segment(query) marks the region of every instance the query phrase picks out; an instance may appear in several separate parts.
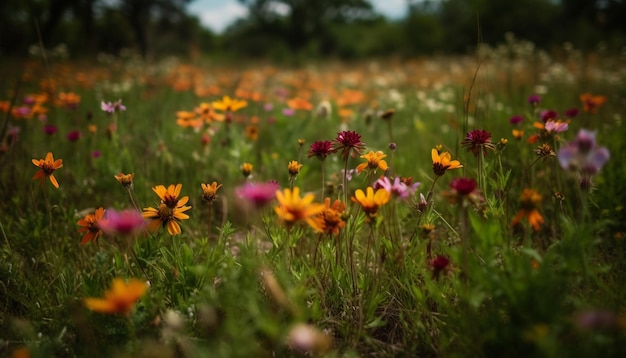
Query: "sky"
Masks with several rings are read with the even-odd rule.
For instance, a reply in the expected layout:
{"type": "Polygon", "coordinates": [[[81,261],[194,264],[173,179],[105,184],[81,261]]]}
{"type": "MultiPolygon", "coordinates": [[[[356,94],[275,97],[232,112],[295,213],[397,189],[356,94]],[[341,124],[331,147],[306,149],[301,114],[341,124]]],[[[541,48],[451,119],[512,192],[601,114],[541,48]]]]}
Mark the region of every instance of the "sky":
{"type": "MultiPolygon", "coordinates": [[[[237,19],[247,16],[247,8],[236,0],[193,0],[188,7],[188,12],[199,17],[203,25],[208,28],[217,33],[223,32],[225,28],[237,19]]],[[[406,13],[406,0],[369,0],[377,12],[391,19],[403,18],[406,13]]]]}

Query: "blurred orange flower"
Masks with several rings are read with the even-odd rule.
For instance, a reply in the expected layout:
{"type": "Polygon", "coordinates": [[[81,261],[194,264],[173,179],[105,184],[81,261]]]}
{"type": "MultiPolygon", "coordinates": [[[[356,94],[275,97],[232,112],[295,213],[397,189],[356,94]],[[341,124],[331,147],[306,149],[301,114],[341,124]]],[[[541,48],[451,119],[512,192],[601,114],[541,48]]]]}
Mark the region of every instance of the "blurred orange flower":
{"type": "Polygon", "coordinates": [[[135,279],[130,279],[127,284],[122,278],[115,278],[112,283],[111,288],[104,293],[104,298],[85,298],[84,303],[88,309],[98,312],[109,314],[119,314],[128,315],[134,306],[134,305],[145,293],[148,287],[147,283],[143,281],[135,279]]]}
{"type": "Polygon", "coordinates": [[[53,174],[55,170],[61,168],[63,165],[61,159],[54,160],[53,153],[49,151],[44,159],[32,159],[33,164],[41,169],[34,175],[32,179],[38,179],[43,183],[44,178],[48,177],[53,185],[58,189],[59,185],[56,179],[53,174]]]}

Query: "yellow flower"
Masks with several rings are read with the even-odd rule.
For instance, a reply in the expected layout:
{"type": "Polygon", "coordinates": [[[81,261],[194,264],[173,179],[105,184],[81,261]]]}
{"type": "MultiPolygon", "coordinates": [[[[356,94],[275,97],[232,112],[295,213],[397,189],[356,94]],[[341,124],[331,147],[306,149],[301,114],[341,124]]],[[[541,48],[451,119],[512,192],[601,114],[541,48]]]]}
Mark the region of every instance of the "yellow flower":
{"type": "Polygon", "coordinates": [[[81,246],[91,241],[95,242],[102,233],[99,225],[103,218],[106,211],[104,208],[100,207],[92,214],[87,214],[84,218],[80,220],[76,223],[82,227],[77,231],[80,233],[85,233],[81,241],[81,246]]]}
{"type": "Polygon", "coordinates": [[[275,193],[280,206],[274,208],[275,211],[279,218],[288,226],[290,226],[300,221],[305,221],[316,231],[321,232],[322,228],[319,223],[314,220],[314,216],[325,210],[325,206],[322,204],[313,203],[314,195],[310,193],[301,198],[300,195],[300,189],[296,186],[293,190],[286,189],[282,192],[279,190],[275,193]]]}
{"type": "Polygon", "coordinates": [[[539,213],[538,208],[542,200],[542,196],[536,191],[532,189],[524,189],[521,195],[520,202],[521,208],[513,219],[512,222],[512,226],[517,225],[524,216],[532,226],[535,231],[539,230],[541,225],[544,221],[543,216],[539,213]]]}
{"type": "Polygon", "coordinates": [[[161,200],[161,204],[156,208],[150,207],[144,208],[143,217],[150,220],[148,223],[148,229],[153,232],[158,230],[160,226],[167,227],[169,235],[177,235],[182,232],[178,221],[189,219],[189,215],[183,213],[191,208],[191,206],[185,206],[190,197],[186,196],[179,199],[182,184],[172,185],[167,188],[163,185],[153,186],[153,191],[158,195],[161,200]]]}
{"type": "Polygon", "coordinates": [[[241,167],[242,174],[247,178],[248,177],[251,175],[253,169],[253,165],[249,163],[243,163],[241,167]]]}
{"type": "Polygon", "coordinates": [[[444,152],[440,153],[436,148],[432,148],[431,155],[433,163],[433,171],[436,176],[441,176],[445,174],[447,170],[450,170],[462,167],[461,163],[457,160],[451,160],[451,154],[448,152],[444,152]]]}
{"type": "Polygon", "coordinates": [[[359,164],[356,168],[358,174],[365,169],[370,169],[375,170],[378,168],[384,172],[388,170],[388,165],[385,160],[382,159],[387,156],[381,151],[375,152],[372,151],[360,157],[366,159],[366,162],[359,164]]]}
{"type": "Polygon", "coordinates": [[[366,194],[360,189],[356,190],[355,195],[350,199],[354,202],[360,204],[363,210],[367,215],[367,220],[368,222],[377,216],[378,210],[381,206],[389,202],[391,195],[392,194],[384,189],[378,189],[375,193],[373,187],[366,187],[366,194]]]}
{"type": "Polygon", "coordinates": [[[123,187],[128,188],[132,188],[133,184],[134,173],[126,174],[120,173],[114,176],[116,179],[123,187]]]}
{"type": "Polygon", "coordinates": [[[48,177],[52,184],[58,189],[59,185],[56,179],[53,174],[54,170],[61,168],[63,165],[61,159],[54,160],[53,153],[49,151],[44,159],[32,159],[32,163],[41,169],[34,175],[32,179],[40,179],[41,183],[45,179],[43,178],[48,177]]]}
{"type": "Polygon", "coordinates": [[[234,112],[238,110],[247,106],[247,101],[243,100],[232,99],[228,96],[224,96],[221,100],[212,102],[212,105],[214,109],[223,111],[228,112],[234,112]]]}
{"type": "Polygon", "coordinates": [[[298,161],[293,160],[295,161],[290,161],[288,164],[288,171],[290,176],[294,176],[298,175],[301,168],[302,168],[303,164],[299,164],[298,161]]]}
{"type": "Polygon", "coordinates": [[[164,185],[159,185],[152,188],[154,192],[158,195],[161,200],[161,202],[171,208],[180,207],[184,206],[188,201],[189,197],[185,196],[180,199],[178,197],[182,188],[182,184],[178,183],[180,184],[175,185],[171,184],[166,189],[164,185]]]}
{"type": "Polygon", "coordinates": [[[224,116],[216,113],[210,103],[202,103],[194,109],[195,114],[196,112],[208,125],[214,121],[224,121],[224,116]]]}
{"type": "Polygon", "coordinates": [[[217,197],[216,193],[219,188],[224,184],[220,184],[218,185],[214,180],[214,182],[210,184],[206,184],[202,183],[201,186],[203,191],[202,198],[205,202],[212,203],[215,199],[217,197]]]}
{"type": "Polygon", "coordinates": [[[325,207],[323,211],[315,217],[317,224],[321,229],[324,234],[330,234],[337,235],[339,234],[339,230],[345,228],[345,222],[343,219],[342,215],[345,209],[346,205],[339,200],[335,200],[331,206],[331,199],[326,197],[324,204],[325,207]]]}
{"type": "Polygon", "coordinates": [[[172,208],[163,203],[161,203],[158,208],[149,207],[143,209],[142,217],[149,220],[147,227],[152,232],[158,231],[159,227],[167,227],[168,233],[173,236],[181,233],[181,229],[178,221],[189,219],[189,215],[183,213],[191,208],[191,206],[176,207],[172,208]]]}
{"type": "Polygon", "coordinates": [[[128,315],[137,301],[144,295],[148,287],[146,282],[135,279],[130,279],[128,283],[124,282],[120,277],[113,280],[110,290],[105,291],[104,298],[85,298],[84,302],[87,308],[91,310],[103,313],[112,314],[120,313],[121,314],[128,315]]]}

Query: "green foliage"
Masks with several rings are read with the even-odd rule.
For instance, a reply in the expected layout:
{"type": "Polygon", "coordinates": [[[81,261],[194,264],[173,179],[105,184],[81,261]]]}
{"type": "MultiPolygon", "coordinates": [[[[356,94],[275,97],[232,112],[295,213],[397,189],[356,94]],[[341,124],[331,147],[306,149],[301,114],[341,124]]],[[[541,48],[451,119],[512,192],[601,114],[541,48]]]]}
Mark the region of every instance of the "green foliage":
{"type": "MultiPolygon", "coordinates": [[[[134,58],[102,58],[104,64],[69,62],[10,64],[1,67],[5,79],[19,72],[20,84],[5,83],[8,107],[0,119],[0,211],[0,353],[8,355],[24,345],[35,356],[301,356],[559,356],[624,355],[624,262],[622,209],[624,167],[616,158],[623,148],[621,116],[626,87],[622,79],[605,80],[621,70],[619,59],[601,55],[602,61],[583,61],[573,53],[564,66],[512,37],[501,47],[481,48],[478,75],[474,59],[441,57],[417,62],[324,63],[289,69],[254,63],[238,66],[218,66],[204,58],[194,65],[171,60],[149,65],[134,58]],[[82,246],[78,222],[99,207],[114,210],[160,207],[153,186],[182,183],[180,197],[189,196],[189,219],[181,219],[182,234],[171,236],[165,228],[132,236],[106,233],[82,246]],[[338,235],[320,232],[273,209],[285,202],[256,207],[240,197],[236,189],[246,182],[260,183],[275,179],[283,189],[293,185],[322,203],[322,196],[345,203],[338,235]],[[608,147],[613,157],[593,178],[593,191],[582,191],[576,174],[564,170],[543,144],[557,152],[575,137],[579,128],[596,128],[598,145],[608,147]],[[367,151],[384,151],[390,169],[385,173],[370,166],[343,185],[342,168],[353,169],[364,160],[332,153],[323,161],[306,155],[312,142],[332,140],[343,130],[357,131],[367,151]],[[105,296],[114,278],[135,278],[150,285],[126,316],[88,310],[84,298],[105,296]],[[598,110],[572,117],[568,130],[554,135],[534,127],[544,109],[580,108],[579,95],[587,91],[608,96],[598,110]],[[420,183],[417,192],[373,205],[348,199],[383,175],[420,183]],[[222,99],[223,95],[249,100],[245,108],[189,127],[179,114],[222,99]],[[46,117],[21,118],[15,107],[31,107],[29,97],[44,91],[39,82],[46,77],[57,81],[57,87],[49,91],[46,117]],[[64,165],[53,172],[61,188],[31,180],[38,169],[30,160],[44,157],[50,150],[64,165]],[[439,145],[464,166],[435,177],[430,151],[439,145]],[[472,129],[484,129],[491,134],[486,156],[479,158],[461,144],[472,129]],[[223,183],[214,202],[203,202],[200,183],[223,183]],[[82,97],[76,109],[56,103],[60,93],[73,91],[82,97]],[[120,99],[128,109],[111,115],[101,111],[100,103],[120,99]],[[313,110],[286,111],[288,101],[297,97],[311,102],[313,110]],[[133,188],[123,188],[113,175],[134,172],[133,188]],[[466,194],[453,180],[461,177],[481,183],[466,194]],[[289,177],[287,164],[294,159],[305,165],[294,179],[289,177]],[[541,104],[532,106],[526,99],[536,91],[543,91],[541,104]],[[251,177],[244,179],[240,166],[247,161],[254,166],[251,177]],[[332,111],[323,115],[314,107],[327,100],[332,111]],[[529,214],[536,211],[544,220],[535,228],[529,214]],[[83,135],[70,143],[65,136],[76,129],[83,135]],[[508,118],[520,114],[524,120],[513,128],[508,118]],[[510,135],[511,128],[525,131],[521,141],[510,135]],[[524,189],[533,189],[540,199],[523,197],[524,189]],[[57,134],[44,134],[44,125],[55,125],[57,134]],[[256,126],[258,139],[247,130],[256,126]]],[[[387,49],[376,41],[348,45],[348,27],[336,26],[354,57],[387,49]]],[[[385,22],[362,22],[358,34],[385,22]]],[[[387,34],[392,40],[400,27],[387,34]]]]}

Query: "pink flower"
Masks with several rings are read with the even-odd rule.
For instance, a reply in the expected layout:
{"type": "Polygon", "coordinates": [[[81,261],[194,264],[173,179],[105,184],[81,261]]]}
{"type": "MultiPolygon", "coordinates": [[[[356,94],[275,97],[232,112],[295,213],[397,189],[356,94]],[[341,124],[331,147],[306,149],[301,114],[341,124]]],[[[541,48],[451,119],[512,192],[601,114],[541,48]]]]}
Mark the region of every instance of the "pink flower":
{"type": "Polygon", "coordinates": [[[236,189],[236,192],[239,197],[248,201],[253,204],[256,208],[260,208],[266,205],[270,202],[275,198],[275,193],[280,187],[278,183],[273,181],[269,181],[271,182],[261,183],[247,182],[242,186],[236,189]]]}
{"type": "Polygon", "coordinates": [[[119,212],[113,209],[107,209],[104,218],[99,224],[102,231],[109,235],[131,236],[136,234],[145,229],[145,222],[142,216],[136,210],[130,209],[123,210],[119,212]]]}
{"type": "Polygon", "coordinates": [[[106,112],[109,113],[124,111],[126,110],[126,107],[121,103],[122,101],[120,98],[118,101],[114,102],[106,102],[102,101],[101,104],[101,109],[106,112]]]}
{"type": "Polygon", "coordinates": [[[413,183],[410,186],[403,182],[400,177],[396,177],[392,183],[388,177],[384,177],[379,179],[374,183],[373,188],[375,189],[382,188],[389,192],[393,195],[402,199],[406,199],[410,196],[416,191],[420,184],[419,182],[413,183]]]}
{"type": "Polygon", "coordinates": [[[568,128],[568,123],[560,121],[556,121],[551,119],[545,123],[545,130],[550,133],[558,133],[566,131],[568,128]]]}

